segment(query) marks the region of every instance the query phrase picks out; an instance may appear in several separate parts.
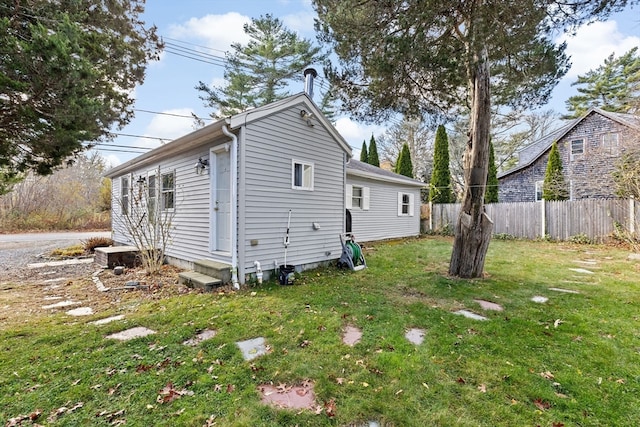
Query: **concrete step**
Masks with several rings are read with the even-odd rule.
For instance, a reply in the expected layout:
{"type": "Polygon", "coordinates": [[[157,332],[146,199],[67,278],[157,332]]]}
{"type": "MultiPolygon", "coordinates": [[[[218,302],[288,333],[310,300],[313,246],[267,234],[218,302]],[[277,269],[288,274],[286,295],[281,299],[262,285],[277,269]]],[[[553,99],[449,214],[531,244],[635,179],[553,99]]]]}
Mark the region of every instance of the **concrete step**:
{"type": "Polygon", "coordinates": [[[198,289],[202,289],[205,291],[211,291],[215,288],[223,285],[223,281],[219,279],[203,274],[199,272],[191,271],[187,271],[179,273],[179,283],[186,285],[186,286],[198,289]]]}
{"type": "Polygon", "coordinates": [[[219,279],[224,283],[231,283],[231,265],[209,260],[199,260],[194,262],[194,271],[209,276],[219,279]]]}

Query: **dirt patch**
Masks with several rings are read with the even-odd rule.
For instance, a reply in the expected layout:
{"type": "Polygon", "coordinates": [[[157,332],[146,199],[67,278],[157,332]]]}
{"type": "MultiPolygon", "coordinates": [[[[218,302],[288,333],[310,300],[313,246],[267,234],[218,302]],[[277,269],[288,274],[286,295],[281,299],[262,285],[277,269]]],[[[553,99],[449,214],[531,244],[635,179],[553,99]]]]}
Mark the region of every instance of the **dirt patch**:
{"type": "Polygon", "coordinates": [[[178,274],[180,270],[171,266],[164,266],[158,276],[149,276],[141,269],[126,269],[123,275],[115,276],[112,270],[103,270],[95,264],[80,264],[67,266],[45,267],[36,269],[20,268],[13,269],[9,274],[0,274],[0,329],[26,322],[39,317],[53,315],[68,311],[68,307],[42,309],[56,301],[70,301],[79,302],[82,306],[91,307],[97,315],[106,311],[118,311],[123,304],[132,301],[156,300],[168,297],[197,291],[178,284],[178,274]],[[99,292],[91,276],[100,270],[99,279],[108,287],[122,290],[111,290],[107,292],[99,292]],[[134,280],[150,285],[143,290],[124,290],[125,282],[134,280]]]}

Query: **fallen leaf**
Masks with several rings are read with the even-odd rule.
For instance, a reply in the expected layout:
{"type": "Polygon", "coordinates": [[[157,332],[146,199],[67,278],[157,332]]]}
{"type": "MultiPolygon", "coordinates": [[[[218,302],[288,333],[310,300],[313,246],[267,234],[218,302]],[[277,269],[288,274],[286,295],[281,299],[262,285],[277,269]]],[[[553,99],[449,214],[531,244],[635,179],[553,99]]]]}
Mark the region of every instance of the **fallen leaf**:
{"type": "Polygon", "coordinates": [[[560,324],[565,323],[560,319],[556,319],[554,322],[554,328],[557,328],[560,324]]]}
{"type": "Polygon", "coordinates": [[[42,411],[38,409],[34,411],[28,416],[31,421],[35,421],[37,419],[41,416],[42,412],[42,411]]]}
{"type": "Polygon", "coordinates": [[[81,379],[78,379],[74,381],[71,385],[73,386],[78,385],[81,381],[81,379]]]}
{"type": "Polygon", "coordinates": [[[423,382],[422,384],[425,388],[429,389],[429,385],[423,382]]]}
{"type": "Polygon", "coordinates": [[[539,399],[535,399],[533,402],[536,407],[542,411],[548,410],[551,406],[552,405],[548,402],[541,400],[543,399],[537,398],[539,399]]]}
{"type": "Polygon", "coordinates": [[[621,384],[625,384],[625,380],[621,378],[621,379],[616,380],[616,383],[621,384]]]}
{"type": "Polygon", "coordinates": [[[336,378],[336,383],[340,385],[342,385],[344,383],[345,379],[343,378],[336,378]]]}
{"type": "Polygon", "coordinates": [[[548,379],[550,380],[555,378],[553,374],[549,371],[544,371],[546,372],[541,372],[540,375],[541,376],[546,379],[548,379]]]}
{"type": "Polygon", "coordinates": [[[563,427],[565,426],[564,423],[558,422],[553,422],[552,425],[552,427],[563,427]]]}
{"type": "Polygon", "coordinates": [[[401,389],[399,390],[395,393],[396,396],[403,393],[403,390],[401,389]]]}
{"type": "Polygon", "coordinates": [[[461,384],[466,384],[466,382],[462,377],[458,377],[456,381],[461,384]]]}
{"type": "Polygon", "coordinates": [[[324,407],[326,414],[329,418],[331,418],[335,417],[336,413],[336,408],[335,399],[330,399],[329,401],[324,403],[324,407]]]}
{"type": "Polygon", "coordinates": [[[227,387],[226,391],[230,394],[234,392],[235,390],[235,386],[232,384],[228,384],[227,387]]]}
{"type": "Polygon", "coordinates": [[[486,393],[487,391],[486,389],[486,385],[484,384],[482,384],[478,386],[478,390],[483,393],[486,393]]]}

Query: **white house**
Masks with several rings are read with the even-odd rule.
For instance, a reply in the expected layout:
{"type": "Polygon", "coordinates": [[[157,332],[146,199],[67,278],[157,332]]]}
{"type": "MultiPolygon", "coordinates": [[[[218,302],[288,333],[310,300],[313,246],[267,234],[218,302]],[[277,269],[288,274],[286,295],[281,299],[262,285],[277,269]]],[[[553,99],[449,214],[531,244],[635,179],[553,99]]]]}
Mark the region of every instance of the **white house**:
{"type": "Polygon", "coordinates": [[[285,249],[284,241],[290,216],[287,263],[301,270],[339,258],[341,254],[340,235],[346,231],[347,208],[351,212],[353,232],[360,241],[417,235],[419,231],[420,190],[422,183],[352,160],[351,148],[305,92],[220,120],[150,151],[108,171],[106,176],[112,179],[113,239],[118,244],[132,244],[126,230],[119,226],[123,203],[140,182],[157,183],[158,206],[173,212],[173,234],[166,251],[167,262],[189,268],[201,260],[210,260],[227,265],[233,273],[233,284],[242,283],[260,267],[267,272],[284,263],[285,249]]]}

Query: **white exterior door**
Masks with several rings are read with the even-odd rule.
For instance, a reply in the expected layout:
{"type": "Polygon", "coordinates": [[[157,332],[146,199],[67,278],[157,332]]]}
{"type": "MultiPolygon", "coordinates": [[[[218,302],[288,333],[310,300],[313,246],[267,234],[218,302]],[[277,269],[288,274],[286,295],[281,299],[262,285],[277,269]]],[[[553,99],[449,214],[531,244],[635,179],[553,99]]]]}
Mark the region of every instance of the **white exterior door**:
{"type": "Polygon", "coordinates": [[[231,189],[230,152],[223,149],[219,151],[212,151],[211,156],[212,172],[211,170],[212,184],[212,208],[211,223],[212,237],[211,248],[212,252],[231,252],[231,189]]]}

